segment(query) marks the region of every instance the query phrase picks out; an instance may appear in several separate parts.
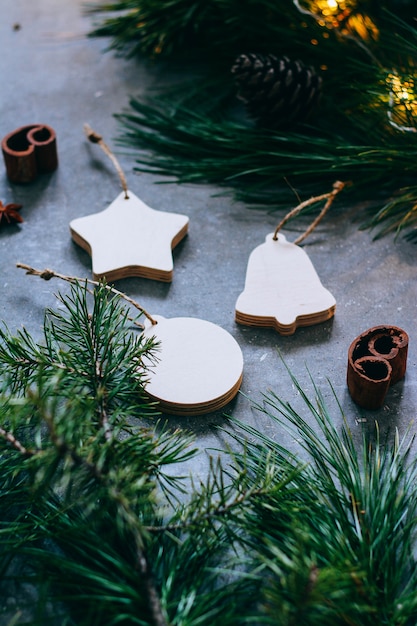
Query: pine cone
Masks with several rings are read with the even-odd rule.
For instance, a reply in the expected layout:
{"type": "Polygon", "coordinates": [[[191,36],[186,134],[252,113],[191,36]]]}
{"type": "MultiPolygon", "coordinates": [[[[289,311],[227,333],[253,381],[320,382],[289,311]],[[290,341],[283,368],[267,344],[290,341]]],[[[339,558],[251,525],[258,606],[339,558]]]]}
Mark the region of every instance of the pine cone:
{"type": "Polygon", "coordinates": [[[287,57],[278,58],[272,54],[268,55],[251,53],[239,55],[231,69],[238,91],[237,95],[245,104],[249,115],[257,121],[260,125],[271,128],[291,127],[300,122],[306,121],[318,102],[321,92],[322,80],[312,67],[306,67],[300,60],[292,61],[287,57]]]}

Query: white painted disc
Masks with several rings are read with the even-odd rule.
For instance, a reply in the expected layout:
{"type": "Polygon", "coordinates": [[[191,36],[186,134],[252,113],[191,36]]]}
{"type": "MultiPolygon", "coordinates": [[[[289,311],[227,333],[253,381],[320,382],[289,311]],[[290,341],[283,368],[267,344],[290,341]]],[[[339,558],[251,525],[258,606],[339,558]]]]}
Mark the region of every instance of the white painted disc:
{"type": "Polygon", "coordinates": [[[229,333],[214,323],[196,318],[181,317],[175,318],[166,318],[159,316],[152,316],[158,324],[148,326],[143,333],[148,337],[154,337],[160,344],[156,354],[158,362],[152,366],[148,376],[149,380],[146,386],[146,392],[151,399],[159,401],[161,411],[178,415],[196,415],[211,412],[219,409],[232,400],[238,391],[242,380],[243,366],[243,356],[239,345],[229,333]]]}

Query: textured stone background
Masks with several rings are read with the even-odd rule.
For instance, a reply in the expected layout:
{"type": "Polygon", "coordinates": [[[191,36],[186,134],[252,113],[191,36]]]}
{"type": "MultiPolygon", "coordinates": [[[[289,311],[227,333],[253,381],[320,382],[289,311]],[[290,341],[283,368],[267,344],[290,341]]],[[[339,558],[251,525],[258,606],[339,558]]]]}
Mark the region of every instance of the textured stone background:
{"type": "MultiPolygon", "coordinates": [[[[219,193],[217,187],[168,184],[160,185],[157,176],[133,174],[134,155],[117,153],[132,190],[152,208],[188,214],[190,220],[189,235],[175,250],[174,280],[170,285],[137,278],[121,280],[116,286],[143,305],[149,312],[166,316],[196,316],[220,325],[234,336],[242,348],[245,364],[242,391],[231,405],[216,414],[194,418],[167,417],[173,426],[183,425],[194,432],[203,453],[189,467],[194,474],[204,473],[207,463],[206,451],[219,443],[210,425],[225,423],[228,412],[297,449],[287,435],[251,408],[251,401],[262,402],[262,393],[270,389],[296,406],[301,406],[278,352],[310,394],[309,371],[331,405],[335,405],[327,379],[331,381],[353,431],[359,435],[363,424],[378,419],[382,428],[398,427],[402,435],[415,416],[417,389],[415,334],[417,282],[416,277],[416,245],[390,237],[374,242],[370,232],[360,230],[353,218],[359,211],[340,196],[333,211],[303,245],[324,284],[338,301],[335,319],[317,326],[297,330],[294,336],[282,337],[273,330],[241,327],[234,322],[234,304],[243,287],[248,255],[275,227],[281,216],[270,212],[254,210],[219,193]],[[345,385],[347,350],[352,340],[369,327],[381,324],[398,325],[411,335],[406,379],[390,390],[383,409],[373,414],[353,405],[345,385]]],[[[159,67],[148,68],[138,60],[126,60],[105,51],[108,41],[85,38],[92,21],[82,13],[82,0],[15,0],[2,9],[0,24],[1,75],[0,132],[2,137],[22,124],[45,123],[55,128],[58,138],[59,170],[27,186],[11,185],[0,162],[0,200],[22,203],[23,225],[0,229],[0,317],[12,331],[24,325],[35,337],[40,337],[45,307],[57,307],[55,293],[67,291],[66,284],[29,277],[15,266],[17,261],[81,277],[91,277],[90,257],[70,240],[69,220],[104,209],[119,193],[119,180],[104,154],[85,140],[82,126],[86,121],[112,145],[120,130],[113,115],[127,107],[129,95],[138,95],[168,78],[159,67]]],[[[312,218],[305,218],[286,231],[287,238],[293,240],[312,218]]],[[[9,595],[10,619],[15,615],[18,599],[9,595]]]]}

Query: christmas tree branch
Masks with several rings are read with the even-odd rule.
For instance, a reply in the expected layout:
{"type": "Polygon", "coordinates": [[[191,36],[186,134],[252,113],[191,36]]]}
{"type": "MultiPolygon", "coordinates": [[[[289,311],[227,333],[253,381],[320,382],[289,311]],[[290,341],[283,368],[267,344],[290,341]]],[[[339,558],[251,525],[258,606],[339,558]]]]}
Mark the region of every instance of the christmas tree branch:
{"type": "MultiPolygon", "coordinates": [[[[65,439],[57,434],[53,416],[43,410],[42,417],[48,429],[51,441],[60,457],[64,460],[70,458],[74,466],[85,471],[103,487],[110,498],[116,505],[120,519],[124,521],[127,529],[133,540],[135,547],[136,568],[140,575],[147,593],[149,606],[154,626],[168,626],[154,582],[144,545],[143,535],[138,531],[142,526],[138,517],[130,505],[125,495],[116,486],[111,472],[104,471],[102,467],[80,455],[65,439]]],[[[19,451],[26,452],[24,447],[18,444],[19,451]]],[[[110,431],[106,430],[105,435],[107,440],[110,431]]],[[[36,399],[29,391],[29,396],[36,399]]]]}
{"type": "MultiPolygon", "coordinates": [[[[21,263],[17,263],[16,267],[27,270],[25,274],[37,276],[47,281],[53,278],[57,278],[73,284],[79,284],[84,283],[95,286],[104,285],[106,289],[123,299],[140,311],[151,323],[153,325],[157,324],[156,320],[152,318],[148,312],[134,300],[122,292],[116,289],[112,286],[107,285],[101,281],[97,281],[86,278],[84,279],[61,274],[50,269],[38,270],[26,264],[21,263]]],[[[137,325],[141,326],[141,325],[136,322],[137,325]]]]}
{"type": "MultiPolygon", "coordinates": [[[[178,429],[141,426],[157,416],[141,401],[141,356],[151,348],[129,332],[125,309],[102,284],[93,290],[93,303],[85,287],[75,283],[57,311],[45,314],[45,345],[40,346],[25,334],[3,339],[11,349],[0,354],[1,401],[0,406],[0,501],[4,512],[0,532],[0,556],[25,557],[37,584],[42,580],[47,585],[43,602],[62,602],[55,614],[57,624],[68,620],[76,626],[128,624],[203,626],[239,626],[243,623],[322,626],[373,626],[377,624],[415,624],[417,614],[415,544],[417,525],[417,463],[407,438],[382,441],[370,422],[360,438],[343,412],[335,418],[316,384],[310,393],[290,375],[291,398],[280,397],[271,389],[249,408],[257,411],[256,426],[230,418],[222,425],[222,438],[230,436],[234,445],[218,451],[204,475],[198,463],[198,478],[185,479],[195,451],[193,437],[178,429]],[[13,354],[27,362],[36,355],[33,372],[23,371],[24,387],[16,393],[13,354]],[[73,371],[48,366],[58,360],[73,371]],[[285,430],[290,437],[275,437],[285,430]]],[[[15,583],[28,582],[17,574],[15,583]]]]}
{"type": "Polygon", "coordinates": [[[89,463],[78,455],[74,450],[68,448],[64,442],[57,439],[55,441],[58,451],[64,456],[69,454],[75,465],[85,469],[104,486],[108,488],[108,494],[114,501],[117,506],[120,517],[126,524],[127,529],[133,540],[135,548],[135,552],[136,568],[141,577],[148,598],[148,602],[154,626],[168,626],[161,603],[153,578],[150,565],[146,555],[142,535],[139,531],[141,524],[136,514],[129,505],[123,494],[111,485],[112,480],[108,483],[109,479],[96,465],[89,463]]]}
{"type": "MultiPolygon", "coordinates": [[[[410,193],[401,191],[413,180],[416,158],[414,137],[417,127],[417,79],[413,61],[417,53],[414,2],[410,0],[363,0],[347,3],[306,0],[262,0],[258,2],[225,0],[208,3],[201,0],[117,0],[92,4],[91,10],[97,14],[113,11],[91,34],[111,36],[113,47],[151,56],[177,59],[185,52],[201,53],[211,64],[194,62],[192,85],[179,85],[177,98],[172,98],[172,89],[153,98],[131,99],[129,111],[117,115],[122,127],[119,143],[137,151],[137,170],[175,178],[180,182],[207,182],[230,186],[238,199],[259,205],[277,205],[277,185],[287,178],[305,194],[316,193],[324,180],[353,180],[351,192],[362,203],[358,210],[377,213],[371,221],[365,216],[365,223],[380,228],[380,234],[416,226],[417,215],[406,210],[410,193]],[[249,52],[300,61],[311,66],[322,80],[323,90],[315,115],[290,128],[285,109],[270,118],[280,123],[279,129],[255,123],[239,103],[230,70],[238,54],[249,52]],[[390,207],[390,211],[380,211],[381,206],[390,207]],[[373,202],[364,209],[364,200],[373,202]],[[386,176],[388,162],[391,176],[386,176]],[[199,71],[195,79],[195,64],[199,71]]],[[[283,101],[291,109],[305,104],[311,94],[289,74],[272,77],[257,66],[249,74],[254,99],[260,106],[276,111],[273,105],[283,101]],[[274,101],[274,89],[281,98],[274,101]],[[295,102],[291,100],[295,92],[299,94],[295,102]]]]}
{"type": "Polygon", "coordinates": [[[219,519],[224,518],[235,509],[241,511],[244,506],[251,503],[254,498],[259,498],[265,495],[268,491],[264,488],[257,488],[253,487],[245,490],[237,495],[234,499],[225,503],[222,502],[215,506],[212,502],[207,504],[207,511],[199,511],[197,516],[190,519],[176,523],[172,523],[158,526],[145,526],[146,531],[155,534],[161,534],[181,531],[183,532],[201,525],[208,521],[212,522],[219,519]]]}
{"type": "Polygon", "coordinates": [[[27,448],[14,436],[12,432],[8,431],[1,427],[0,428],[0,436],[12,446],[16,450],[24,457],[31,457],[37,453],[27,448]]]}

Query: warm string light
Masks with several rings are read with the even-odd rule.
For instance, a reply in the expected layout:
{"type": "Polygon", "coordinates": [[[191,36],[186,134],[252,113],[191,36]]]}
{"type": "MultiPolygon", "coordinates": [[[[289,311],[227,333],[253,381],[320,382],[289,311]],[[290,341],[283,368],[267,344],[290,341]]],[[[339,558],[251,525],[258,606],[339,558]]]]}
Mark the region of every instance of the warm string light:
{"type": "Polygon", "coordinates": [[[351,12],[346,3],[342,0],[338,2],[335,0],[317,0],[313,4],[313,8],[317,14],[321,15],[323,18],[319,20],[320,25],[328,27],[338,28],[342,22],[348,18],[351,12]]]}
{"type": "Polygon", "coordinates": [[[298,10],[304,14],[313,16],[322,27],[331,28],[339,28],[341,24],[349,17],[352,11],[351,3],[344,0],[314,0],[310,3],[308,8],[306,8],[300,4],[299,0],[293,0],[298,10]]]}
{"type": "Polygon", "coordinates": [[[388,118],[391,125],[398,130],[409,132],[417,132],[417,103],[416,82],[414,78],[410,76],[402,79],[395,73],[390,73],[387,77],[386,81],[389,88],[389,101],[388,118]]]}
{"type": "Polygon", "coordinates": [[[376,26],[369,16],[356,11],[357,7],[357,2],[350,0],[312,0],[309,4],[308,9],[300,4],[300,0],[293,0],[294,3],[298,10],[304,14],[313,16],[320,26],[328,30],[336,30],[341,34],[347,36],[355,36],[365,41],[371,39],[377,40],[379,32],[376,26]]]}

